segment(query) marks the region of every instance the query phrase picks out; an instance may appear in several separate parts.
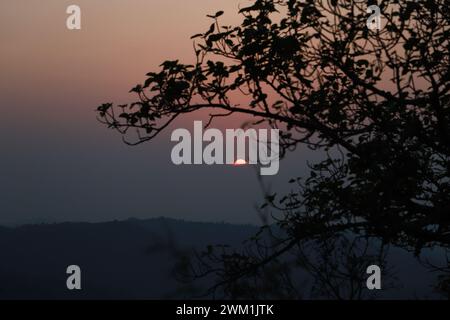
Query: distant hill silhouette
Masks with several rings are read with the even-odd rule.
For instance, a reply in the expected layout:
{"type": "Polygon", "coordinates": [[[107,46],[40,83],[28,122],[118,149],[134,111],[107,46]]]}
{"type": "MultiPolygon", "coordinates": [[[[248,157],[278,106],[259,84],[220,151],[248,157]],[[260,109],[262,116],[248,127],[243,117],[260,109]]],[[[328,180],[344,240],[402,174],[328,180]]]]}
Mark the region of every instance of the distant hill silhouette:
{"type": "MultiPolygon", "coordinates": [[[[189,298],[190,290],[180,291],[180,285],[171,274],[176,260],[173,252],[194,248],[201,249],[210,244],[222,244],[239,245],[259,229],[255,226],[246,226],[216,223],[200,223],[159,218],[147,220],[133,219],[103,223],[72,223],[29,225],[13,228],[0,227],[0,299],[142,299],[189,298]],[[82,290],[75,292],[66,289],[66,267],[73,264],[79,265],[82,270],[82,290]]],[[[399,278],[404,282],[404,287],[382,293],[384,298],[400,298],[429,297],[432,293],[431,284],[435,276],[428,273],[411,257],[401,251],[392,253],[391,263],[397,267],[399,278]]]]}
{"type": "Polygon", "coordinates": [[[96,223],[71,223],[30,225],[14,228],[0,228],[0,299],[89,298],[162,298],[173,297],[177,287],[177,283],[171,274],[175,261],[173,249],[196,247],[204,247],[207,243],[220,244],[224,241],[233,244],[238,244],[256,231],[256,227],[221,224],[184,222],[160,218],[142,221],[132,219],[120,222],[96,223]],[[76,292],[66,290],[66,267],[72,264],[79,265],[82,270],[83,290],[76,292]]]}

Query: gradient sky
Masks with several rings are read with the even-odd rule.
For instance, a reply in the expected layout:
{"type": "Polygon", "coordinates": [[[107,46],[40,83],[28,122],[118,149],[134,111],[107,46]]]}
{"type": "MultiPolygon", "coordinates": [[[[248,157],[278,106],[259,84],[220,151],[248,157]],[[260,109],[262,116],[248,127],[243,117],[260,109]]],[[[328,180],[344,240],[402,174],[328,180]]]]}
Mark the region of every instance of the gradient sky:
{"type": "MultiPolygon", "coordinates": [[[[206,15],[225,9],[224,21],[234,25],[241,20],[235,12],[249,1],[213,0],[70,0],[1,0],[0,5],[0,103],[2,118],[0,129],[0,224],[9,224],[48,221],[100,221],[132,217],[143,218],[162,216],[191,220],[254,223],[258,221],[255,205],[261,205],[262,198],[255,171],[251,167],[239,168],[224,166],[174,166],[169,158],[172,145],[169,139],[170,132],[178,127],[191,128],[195,119],[206,120],[202,115],[195,115],[173,125],[166,133],[153,142],[131,148],[122,143],[119,135],[96,122],[94,109],[103,102],[130,102],[129,89],[144,80],[147,72],[158,69],[158,65],[164,60],[176,58],[191,63],[194,57],[190,36],[206,30],[210,22],[206,15]],[[65,26],[67,5],[78,4],[82,10],[82,31],[68,31],[65,26]]],[[[275,186],[285,186],[290,177],[299,175],[305,170],[306,156],[300,150],[282,162],[279,175],[266,181],[275,186]]],[[[240,127],[243,118],[234,118],[226,122],[227,127],[240,127]]]]}

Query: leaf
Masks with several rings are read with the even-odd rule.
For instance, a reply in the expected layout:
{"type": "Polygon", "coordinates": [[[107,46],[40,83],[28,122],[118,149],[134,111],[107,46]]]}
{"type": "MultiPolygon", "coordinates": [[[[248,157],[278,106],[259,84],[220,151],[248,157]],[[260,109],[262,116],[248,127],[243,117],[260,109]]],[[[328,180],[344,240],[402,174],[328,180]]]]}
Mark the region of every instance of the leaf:
{"type": "Polygon", "coordinates": [[[105,103],[103,104],[97,108],[97,111],[104,113],[114,105],[111,103],[105,103]]]}
{"type": "Polygon", "coordinates": [[[139,93],[142,92],[142,86],[140,85],[138,85],[136,86],[130,90],[130,93],[133,92],[139,93]]]}
{"type": "Polygon", "coordinates": [[[193,39],[198,38],[204,35],[200,33],[200,34],[193,35],[190,39],[193,39]]]}
{"type": "Polygon", "coordinates": [[[222,39],[223,35],[224,34],[220,34],[221,33],[217,34],[213,34],[209,36],[208,40],[212,42],[216,42],[222,39]]]}
{"type": "Polygon", "coordinates": [[[148,88],[153,81],[153,78],[148,78],[144,83],[144,88],[148,88]]]}
{"type": "Polygon", "coordinates": [[[214,32],[215,30],[215,25],[214,23],[212,24],[211,25],[208,31],[209,32],[206,32],[205,36],[207,36],[214,32]]]}
{"type": "Polygon", "coordinates": [[[270,203],[274,203],[272,202],[274,201],[276,197],[276,192],[275,194],[266,196],[266,201],[270,203]]]}
{"type": "Polygon", "coordinates": [[[243,13],[253,11],[257,9],[257,6],[255,5],[252,6],[240,9],[239,13],[243,13]]]}
{"type": "Polygon", "coordinates": [[[214,15],[207,15],[208,19],[209,18],[215,19],[223,15],[224,13],[224,11],[219,11],[214,15]]]}

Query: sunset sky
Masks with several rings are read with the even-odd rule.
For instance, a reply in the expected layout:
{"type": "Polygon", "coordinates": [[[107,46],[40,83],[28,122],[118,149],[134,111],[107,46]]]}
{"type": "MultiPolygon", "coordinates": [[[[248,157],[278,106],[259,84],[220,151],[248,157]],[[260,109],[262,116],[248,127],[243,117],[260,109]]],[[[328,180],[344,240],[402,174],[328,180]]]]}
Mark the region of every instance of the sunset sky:
{"type": "MultiPolygon", "coordinates": [[[[213,166],[174,166],[170,160],[171,143],[169,137],[171,131],[178,127],[192,128],[193,120],[205,120],[204,115],[195,115],[174,124],[166,133],[153,142],[132,148],[125,146],[115,132],[107,130],[95,120],[95,107],[104,102],[129,102],[132,97],[128,93],[130,88],[144,80],[147,72],[157,70],[161,62],[168,59],[178,59],[191,63],[194,56],[190,36],[206,30],[210,22],[206,15],[225,10],[223,21],[233,25],[239,23],[240,19],[236,12],[249,1],[213,0],[70,0],[2,0],[0,4],[0,102],[2,117],[0,132],[1,157],[0,162],[0,224],[48,221],[100,221],[132,217],[143,218],[162,216],[191,220],[254,223],[259,222],[254,207],[262,203],[262,193],[257,181],[255,169],[247,167],[213,166]],[[82,10],[82,31],[70,31],[66,29],[66,7],[72,4],[78,4],[82,10]]],[[[307,157],[300,151],[281,163],[279,176],[266,180],[268,184],[285,186],[290,177],[300,175],[304,169],[307,157]]],[[[217,125],[229,128],[238,128],[245,119],[236,117],[217,125]]]]}

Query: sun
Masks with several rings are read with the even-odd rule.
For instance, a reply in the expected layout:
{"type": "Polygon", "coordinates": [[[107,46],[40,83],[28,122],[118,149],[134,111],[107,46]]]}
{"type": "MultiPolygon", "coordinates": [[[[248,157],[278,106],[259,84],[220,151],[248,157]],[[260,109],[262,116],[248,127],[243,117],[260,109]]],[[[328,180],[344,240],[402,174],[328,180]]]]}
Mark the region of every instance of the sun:
{"type": "Polygon", "coordinates": [[[242,159],[238,159],[234,162],[234,166],[243,166],[248,164],[246,160],[242,159]]]}

